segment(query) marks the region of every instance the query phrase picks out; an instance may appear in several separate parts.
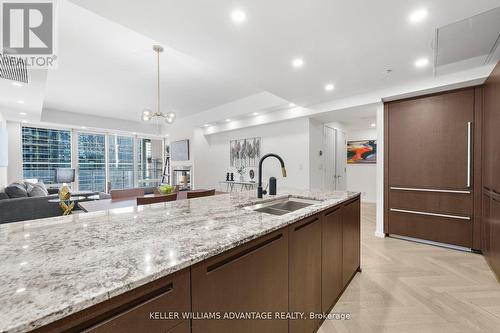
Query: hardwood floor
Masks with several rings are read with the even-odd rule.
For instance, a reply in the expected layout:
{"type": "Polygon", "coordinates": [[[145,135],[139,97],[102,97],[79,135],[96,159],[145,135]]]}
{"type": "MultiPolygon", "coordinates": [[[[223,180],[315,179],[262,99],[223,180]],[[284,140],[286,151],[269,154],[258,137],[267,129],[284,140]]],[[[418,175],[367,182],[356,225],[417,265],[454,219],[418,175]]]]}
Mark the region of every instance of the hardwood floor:
{"type": "Polygon", "coordinates": [[[401,240],[389,238],[382,239],[374,236],[375,226],[375,205],[362,204],[362,248],[361,261],[362,273],[357,274],[334,308],[332,313],[350,313],[351,320],[326,320],[317,333],[350,332],[360,333],[377,332],[396,332],[400,333],[415,332],[464,332],[500,332],[500,284],[496,279],[481,255],[469,253],[401,240]]]}

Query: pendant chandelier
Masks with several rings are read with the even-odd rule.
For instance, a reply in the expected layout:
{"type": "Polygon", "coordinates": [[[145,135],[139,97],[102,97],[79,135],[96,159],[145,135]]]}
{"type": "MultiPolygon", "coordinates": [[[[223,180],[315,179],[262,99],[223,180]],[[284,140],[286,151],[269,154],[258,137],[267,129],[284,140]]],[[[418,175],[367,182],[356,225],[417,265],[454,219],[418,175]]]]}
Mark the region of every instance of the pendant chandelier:
{"type": "Polygon", "coordinates": [[[153,110],[147,109],[143,110],[142,119],[143,121],[148,122],[154,118],[163,118],[166,123],[171,124],[174,122],[176,115],[174,112],[169,112],[165,113],[161,112],[160,105],[160,53],[164,50],[162,46],[158,45],[153,45],[153,49],[157,56],[157,107],[156,111],[151,111],[153,110]]]}

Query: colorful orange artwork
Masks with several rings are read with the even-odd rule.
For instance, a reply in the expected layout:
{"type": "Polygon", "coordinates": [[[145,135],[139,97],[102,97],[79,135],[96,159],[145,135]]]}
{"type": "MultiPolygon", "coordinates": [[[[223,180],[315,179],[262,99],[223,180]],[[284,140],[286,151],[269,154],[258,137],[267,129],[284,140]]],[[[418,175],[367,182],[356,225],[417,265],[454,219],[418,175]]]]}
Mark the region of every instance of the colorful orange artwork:
{"type": "Polygon", "coordinates": [[[361,141],[349,141],[347,145],[347,163],[352,164],[361,164],[376,163],[376,157],[377,147],[376,140],[365,140],[361,141]]]}

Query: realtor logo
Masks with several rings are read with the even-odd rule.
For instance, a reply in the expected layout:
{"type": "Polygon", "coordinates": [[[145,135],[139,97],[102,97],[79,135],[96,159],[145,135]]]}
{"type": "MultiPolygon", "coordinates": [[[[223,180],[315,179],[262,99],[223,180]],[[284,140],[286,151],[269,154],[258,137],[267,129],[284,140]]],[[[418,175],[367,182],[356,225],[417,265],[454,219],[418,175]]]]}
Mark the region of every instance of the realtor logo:
{"type": "Polygon", "coordinates": [[[1,50],[3,55],[11,55],[25,62],[28,67],[45,68],[55,68],[56,55],[55,34],[55,4],[53,0],[42,0],[30,2],[19,0],[0,0],[1,18],[1,50]]]}

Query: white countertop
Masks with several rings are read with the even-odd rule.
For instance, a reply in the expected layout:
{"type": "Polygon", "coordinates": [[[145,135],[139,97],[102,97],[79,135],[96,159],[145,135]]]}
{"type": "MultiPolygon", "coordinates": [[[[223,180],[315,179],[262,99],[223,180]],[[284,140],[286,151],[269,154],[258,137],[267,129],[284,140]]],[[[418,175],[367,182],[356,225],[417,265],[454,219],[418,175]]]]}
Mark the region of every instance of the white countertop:
{"type": "Polygon", "coordinates": [[[44,325],[218,254],[354,197],[360,193],[284,190],[276,196],[257,200],[255,191],[239,192],[189,200],[184,200],[137,207],[128,207],[105,211],[0,225],[0,305],[0,332],[24,332],[44,325]],[[282,216],[276,216],[244,209],[245,206],[288,196],[321,200],[319,203],[282,216]]]}

